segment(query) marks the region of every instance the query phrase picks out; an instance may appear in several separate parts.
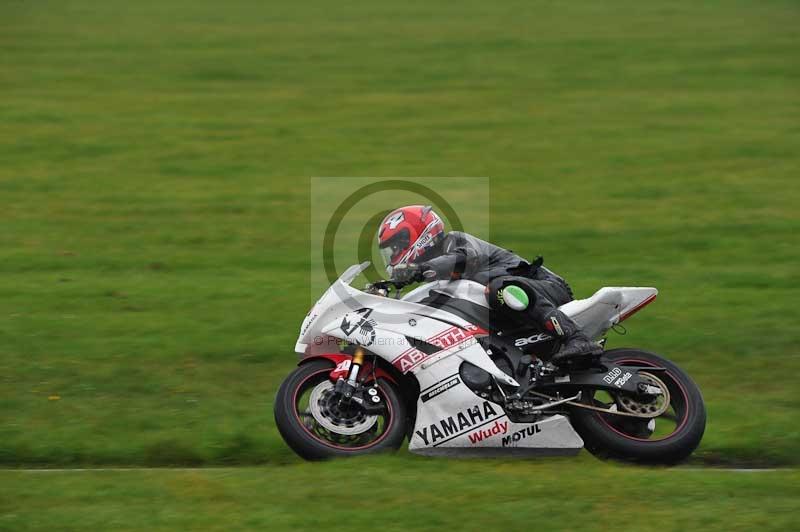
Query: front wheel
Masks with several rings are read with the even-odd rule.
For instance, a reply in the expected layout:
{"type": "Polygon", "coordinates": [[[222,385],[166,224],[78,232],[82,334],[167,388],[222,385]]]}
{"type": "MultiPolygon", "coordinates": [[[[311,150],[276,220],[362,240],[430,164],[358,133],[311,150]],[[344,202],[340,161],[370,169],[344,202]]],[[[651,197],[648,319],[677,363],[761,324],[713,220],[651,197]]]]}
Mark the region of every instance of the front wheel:
{"type": "Polygon", "coordinates": [[[698,446],[705,430],[706,414],[703,399],[699,389],[689,376],[677,366],[664,358],[651,353],[634,349],[621,348],[607,351],[603,356],[603,360],[619,365],[644,366],[665,368],[666,371],[639,372],[650,384],[666,387],[668,404],[646,404],[638,397],[592,390],[583,390],[581,402],[599,408],[620,411],[644,413],[652,412],[656,417],[644,418],[629,417],[603,413],[579,407],[573,407],[570,417],[573,425],[583,439],[587,450],[599,457],[649,464],[675,464],[687,458],[698,446]]]}
{"type": "Polygon", "coordinates": [[[334,366],[328,360],[315,360],[301,365],[286,378],[280,387],[276,397],[274,413],[277,426],[286,443],[300,456],[308,460],[318,460],[341,456],[349,456],[398,449],[405,438],[406,408],[396,387],[391,383],[382,379],[377,381],[377,393],[381,399],[384,407],[380,413],[367,413],[355,402],[344,405],[336,396],[329,375],[334,366]]]}

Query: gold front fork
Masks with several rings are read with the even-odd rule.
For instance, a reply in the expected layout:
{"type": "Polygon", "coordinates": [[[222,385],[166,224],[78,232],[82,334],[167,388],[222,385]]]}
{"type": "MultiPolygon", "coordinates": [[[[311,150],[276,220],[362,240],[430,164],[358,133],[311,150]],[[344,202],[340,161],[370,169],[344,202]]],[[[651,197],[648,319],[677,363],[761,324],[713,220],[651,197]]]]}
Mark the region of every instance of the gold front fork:
{"type": "Polygon", "coordinates": [[[363,348],[359,346],[360,347],[357,347],[354,354],[352,363],[354,364],[363,365],[364,356],[365,356],[363,348]]]}
{"type": "Polygon", "coordinates": [[[348,379],[348,383],[353,386],[355,386],[358,375],[360,368],[363,364],[365,356],[363,348],[359,346],[356,349],[353,357],[349,374],[348,379]]]}

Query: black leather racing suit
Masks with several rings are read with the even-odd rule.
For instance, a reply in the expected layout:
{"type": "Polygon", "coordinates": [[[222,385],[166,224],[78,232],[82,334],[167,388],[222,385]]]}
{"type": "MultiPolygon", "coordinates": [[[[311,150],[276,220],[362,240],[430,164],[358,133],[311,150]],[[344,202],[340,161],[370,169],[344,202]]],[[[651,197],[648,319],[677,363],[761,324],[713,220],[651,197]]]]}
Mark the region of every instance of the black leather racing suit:
{"type": "MultiPolygon", "coordinates": [[[[510,251],[463,232],[452,231],[445,236],[439,246],[431,250],[431,254],[438,255],[419,264],[420,272],[434,271],[436,279],[466,279],[487,285],[487,299],[491,309],[499,314],[502,322],[520,323],[531,322],[565,339],[566,344],[559,355],[566,353],[563,358],[590,353],[596,353],[598,348],[587,339],[572,320],[556,308],[574,299],[572,291],[564,279],[542,265],[540,260],[533,264],[510,251]],[[517,285],[525,291],[529,299],[528,308],[522,311],[513,311],[503,303],[501,292],[509,284],[517,285]]],[[[433,274],[426,273],[426,277],[430,280],[433,274]]]]}

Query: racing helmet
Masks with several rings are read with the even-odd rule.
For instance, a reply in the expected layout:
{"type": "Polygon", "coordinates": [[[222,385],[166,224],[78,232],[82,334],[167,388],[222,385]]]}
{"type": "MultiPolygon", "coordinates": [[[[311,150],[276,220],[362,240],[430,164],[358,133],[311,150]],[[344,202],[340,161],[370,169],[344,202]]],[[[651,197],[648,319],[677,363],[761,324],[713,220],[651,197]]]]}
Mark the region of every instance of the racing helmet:
{"type": "Polygon", "coordinates": [[[433,211],[431,206],[413,205],[396,209],[387,215],[381,223],[378,232],[378,244],[386,269],[390,276],[396,266],[413,264],[425,258],[426,252],[430,257],[431,249],[436,247],[444,236],[444,224],[439,216],[433,211]]]}

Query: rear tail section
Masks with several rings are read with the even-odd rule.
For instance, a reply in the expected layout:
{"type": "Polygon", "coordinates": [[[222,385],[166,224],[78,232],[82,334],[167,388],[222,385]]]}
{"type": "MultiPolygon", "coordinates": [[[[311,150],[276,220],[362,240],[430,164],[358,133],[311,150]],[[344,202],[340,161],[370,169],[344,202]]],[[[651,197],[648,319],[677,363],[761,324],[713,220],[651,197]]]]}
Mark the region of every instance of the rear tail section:
{"type": "Polygon", "coordinates": [[[655,299],[658,293],[657,289],[650,287],[603,287],[589,298],[570,302],[558,308],[575,321],[589,338],[595,338],[603,335],[608,329],[625,320],[655,299]]]}
{"type": "Polygon", "coordinates": [[[623,299],[623,305],[619,313],[617,323],[622,322],[656,299],[658,292],[656,288],[622,288],[623,299]]]}

